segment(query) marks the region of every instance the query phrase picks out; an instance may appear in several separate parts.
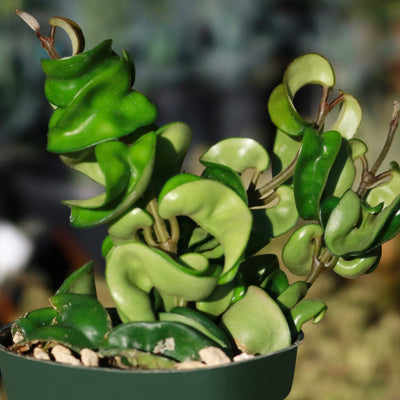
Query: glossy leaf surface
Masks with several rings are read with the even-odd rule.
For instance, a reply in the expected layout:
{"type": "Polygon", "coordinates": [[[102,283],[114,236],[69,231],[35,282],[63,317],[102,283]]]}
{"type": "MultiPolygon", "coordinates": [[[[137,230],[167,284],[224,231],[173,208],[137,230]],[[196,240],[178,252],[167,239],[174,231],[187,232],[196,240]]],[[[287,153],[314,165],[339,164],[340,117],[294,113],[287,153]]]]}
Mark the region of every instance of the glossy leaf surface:
{"type": "Polygon", "coordinates": [[[113,200],[123,193],[126,189],[129,182],[130,174],[130,166],[128,162],[128,147],[120,141],[110,141],[109,142],[101,143],[96,146],[94,151],[97,163],[101,171],[103,186],[105,186],[105,192],[91,199],[79,200],[74,200],[64,201],[63,203],[69,206],[76,206],[82,208],[100,208],[113,200]],[[111,164],[113,168],[109,168],[111,164]]]}
{"type": "Polygon", "coordinates": [[[93,348],[98,348],[105,335],[111,328],[111,321],[107,312],[95,297],[89,295],[66,293],[53,296],[50,300],[52,305],[58,312],[54,325],[76,330],[83,334],[90,342],[93,348]]]}
{"type": "Polygon", "coordinates": [[[204,163],[206,167],[202,174],[202,178],[209,179],[219,182],[223,184],[231,189],[242,198],[242,199],[247,205],[247,194],[239,175],[235,171],[228,167],[223,165],[208,162],[204,163]]]}
{"type": "Polygon", "coordinates": [[[151,227],[154,222],[153,218],[149,213],[138,207],[137,207],[130,210],[111,222],[108,228],[109,234],[112,240],[115,245],[119,245],[129,241],[139,241],[138,232],[137,231],[145,227],[151,227]]]}
{"type": "Polygon", "coordinates": [[[222,319],[224,325],[227,329],[234,339],[239,349],[245,352],[253,354],[264,354],[284,348],[290,345],[291,341],[290,331],[285,317],[279,307],[271,297],[261,289],[254,286],[250,286],[244,298],[233,305],[223,314],[222,319]]]}
{"type": "Polygon", "coordinates": [[[183,160],[191,142],[192,136],[191,128],[186,124],[182,122],[174,122],[168,124],[157,130],[157,149],[154,168],[156,173],[160,175],[169,177],[180,172],[183,160]]]}
{"type": "Polygon", "coordinates": [[[310,272],[316,248],[315,240],[322,238],[324,232],[322,228],[319,224],[309,224],[299,227],[290,237],[283,248],[282,255],[282,259],[285,265],[293,274],[301,276],[306,275],[310,272]]]}
{"type": "Polygon", "coordinates": [[[381,256],[381,247],[379,247],[360,257],[354,257],[346,258],[339,257],[337,262],[333,269],[335,273],[345,278],[352,279],[357,278],[368,272],[372,270],[379,264],[381,256]]]}
{"type": "Polygon", "coordinates": [[[156,322],[133,322],[120,325],[113,329],[107,336],[103,344],[103,349],[121,348],[130,349],[136,349],[162,355],[173,359],[179,361],[199,360],[199,351],[205,347],[214,346],[218,347],[217,343],[193,328],[183,323],[168,321],[160,321],[156,322]]]}
{"type": "Polygon", "coordinates": [[[340,134],[335,131],[329,131],[319,135],[312,129],[305,129],[302,145],[296,166],[294,176],[294,192],[297,209],[300,216],[306,220],[317,220],[319,215],[319,204],[332,166],[340,149],[342,141],[340,134]]]}
{"type": "Polygon", "coordinates": [[[101,207],[93,209],[85,208],[71,204],[71,214],[70,221],[73,226],[82,228],[95,226],[100,224],[107,223],[118,216],[139,199],[146,189],[152,176],[155,154],[156,139],[157,139],[155,132],[149,132],[140,138],[128,149],[127,156],[127,160],[130,170],[130,178],[125,191],[122,195],[101,207]]]}
{"type": "Polygon", "coordinates": [[[293,323],[296,330],[296,335],[301,331],[303,324],[307,322],[312,319],[314,324],[318,323],[323,317],[327,309],[326,304],[322,300],[312,299],[304,299],[293,308],[290,313],[291,318],[293,323]]]}
{"type": "Polygon", "coordinates": [[[335,76],[332,67],[326,59],[317,54],[307,54],[294,60],[288,67],[285,72],[283,79],[283,83],[277,86],[271,94],[268,104],[268,109],[272,121],[281,131],[294,136],[302,135],[305,127],[312,125],[303,119],[298,113],[293,103],[294,98],[299,89],[309,84],[316,84],[325,87],[333,87],[335,83],[335,76]]]}
{"type": "Polygon", "coordinates": [[[175,307],[168,313],[160,313],[159,317],[161,321],[173,321],[183,323],[197,330],[217,343],[223,348],[228,349],[231,347],[230,342],[225,332],[206,316],[205,314],[187,307],[175,307]]]}
{"type": "Polygon", "coordinates": [[[153,320],[154,316],[149,295],[151,288],[155,287],[162,292],[189,301],[195,301],[207,298],[216,286],[220,270],[209,266],[207,258],[196,253],[191,265],[187,264],[189,258],[185,257],[185,263],[176,261],[168,255],[160,250],[149,247],[141,243],[130,242],[119,246],[110,251],[107,258],[106,279],[122,318],[124,321],[153,320]],[[201,263],[196,262],[201,258],[201,263]]]}
{"type": "Polygon", "coordinates": [[[355,192],[350,190],[345,193],[331,213],[326,227],[325,236],[326,245],[333,254],[339,256],[346,256],[357,255],[370,250],[382,244],[384,240],[393,237],[399,230],[399,222],[397,216],[399,214],[400,202],[400,194],[396,196],[394,200],[380,212],[375,213],[368,210],[363,204],[355,192]],[[379,236],[380,240],[376,241],[379,236]]]}
{"type": "Polygon", "coordinates": [[[153,123],[157,114],[156,108],[144,95],[131,89],[134,76],[133,64],[126,52],[122,58],[118,56],[111,50],[111,41],[105,41],[91,51],[79,54],[73,57],[59,60],[43,60],[42,66],[47,76],[45,92],[50,103],[58,107],[54,112],[50,120],[48,136],[48,150],[57,153],[64,153],[82,150],[98,143],[125,136],[139,127],[153,123]]]}
{"type": "Polygon", "coordinates": [[[206,163],[212,163],[224,165],[239,173],[243,173],[246,169],[253,168],[259,171],[265,171],[269,165],[269,156],[264,147],[253,139],[247,138],[230,138],[221,141],[211,147],[200,157],[200,161],[207,165],[206,163]]]}
{"type": "MultiPolygon", "coordinates": [[[[251,213],[242,199],[231,190],[218,182],[207,180],[199,180],[180,185],[169,191],[160,195],[159,206],[159,213],[161,217],[167,219],[174,216],[183,215],[188,216],[201,226],[201,227],[218,239],[224,249],[225,259],[223,273],[218,283],[225,283],[234,277],[229,275],[230,271],[235,268],[245,249],[250,233],[252,222],[252,217],[251,213]],[[230,234],[233,230],[237,233],[234,235],[230,234]]],[[[179,177],[171,180],[179,179],[179,177]]]]}
{"type": "Polygon", "coordinates": [[[357,100],[352,96],[346,93],[347,94],[343,94],[343,100],[339,114],[334,124],[330,128],[330,130],[334,130],[339,132],[345,139],[350,139],[354,136],[358,129],[360,125],[362,118],[362,113],[361,108],[357,100]]]}

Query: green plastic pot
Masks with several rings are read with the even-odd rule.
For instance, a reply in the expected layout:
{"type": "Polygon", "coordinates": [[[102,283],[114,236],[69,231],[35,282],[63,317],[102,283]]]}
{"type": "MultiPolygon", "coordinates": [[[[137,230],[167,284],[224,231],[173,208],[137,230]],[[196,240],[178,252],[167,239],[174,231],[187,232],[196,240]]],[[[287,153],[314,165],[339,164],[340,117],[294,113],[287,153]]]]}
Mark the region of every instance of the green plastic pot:
{"type": "Polygon", "coordinates": [[[259,356],[252,359],[217,367],[180,371],[149,371],[139,370],[131,371],[102,368],[75,367],[21,356],[7,350],[7,346],[11,344],[10,324],[0,330],[0,366],[5,389],[9,400],[21,400],[34,399],[81,400],[140,399],[153,400],[157,399],[174,400],[231,400],[256,399],[281,400],[287,397],[292,386],[298,346],[303,340],[302,332],[295,344],[285,349],[266,356],[259,356]]]}

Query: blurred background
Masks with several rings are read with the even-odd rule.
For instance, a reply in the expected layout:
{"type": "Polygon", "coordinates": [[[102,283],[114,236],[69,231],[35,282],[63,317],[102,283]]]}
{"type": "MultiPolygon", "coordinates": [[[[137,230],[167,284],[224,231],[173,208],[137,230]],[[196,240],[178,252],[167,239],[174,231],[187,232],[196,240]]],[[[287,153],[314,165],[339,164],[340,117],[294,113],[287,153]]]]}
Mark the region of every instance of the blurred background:
{"type": "MultiPolygon", "coordinates": [[[[64,199],[90,196],[93,189],[89,183],[70,173],[57,157],[45,151],[47,124],[51,111],[43,93],[44,76],[40,67],[40,59],[46,56],[34,34],[15,14],[15,9],[22,9],[34,15],[42,25],[42,33],[48,34],[47,20],[56,15],[73,19],[83,28],[88,49],[110,37],[118,54],[124,49],[132,55],[136,65],[136,89],[143,92],[158,105],[160,124],[180,119],[192,126],[195,147],[188,156],[188,168],[198,168],[193,159],[207,146],[229,136],[247,136],[257,139],[270,149],[274,139],[274,130],[267,115],[266,104],[271,90],[280,82],[284,69],[293,58],[307,52],[318,52],[330,60],[336,71],[337,87],[357,97],[363,110],[363,120],[359,136],[370,144],[370,161],[374,160],[391,118],[394,100],[400,98],[400,2],[384,0],[294,0],[290,1],[256,0],[118,0],[1,0],[0,5],[0,320],[2,325],[31,309],[48,305],[48,298],[69,272],[94,258],[99,275],[98,285],[104,304],[111,304],[101,276],[104,264],[99,250],[105,229],[75,230],[68,226],[68,209],[59,203],[64,199]]],[[[327,274],[319,279],[311,295],[325,299],[330,309],[318,327],[307,326],[305,343],[300,348],[294,384],[289,400],[400,399],[400,351],[400,239],[396,238],[385,246],[380,268],[371,275],[349,282],[327,274]]],[[[59,30],[57,35],[60,53],[69,55],[69,43],[59,30]]],[[[399,160],[400,140],[398,134],[389,157],[399,160]]]]}

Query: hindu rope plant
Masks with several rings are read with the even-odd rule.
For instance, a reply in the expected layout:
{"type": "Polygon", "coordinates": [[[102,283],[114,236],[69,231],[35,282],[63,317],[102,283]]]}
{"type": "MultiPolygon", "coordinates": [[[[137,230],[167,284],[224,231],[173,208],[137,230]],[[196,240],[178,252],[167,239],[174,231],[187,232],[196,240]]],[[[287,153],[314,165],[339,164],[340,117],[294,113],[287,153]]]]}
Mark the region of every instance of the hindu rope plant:
{"type": "Polygon", "coordinates": [[[121,57],[112,50],[110,39],[85,52],[82,31],[72,20],[56,17],[50,20],[51,32],[49,37],[42,36],[36,19],[19,10],[19,15],[34,29],[51,58],[41,61],[46,78],[45,94],[54,111],[49,122],[48,151],[59,154],[65,164],[103,186],[105,191],[94,198],[64,201],[71,210],[71,225],[82,228],[105,224],[109,230],[101,248],[106,261],[106,280],[118,314],[112,317],[97,299],[92,264],[87,264],[73,273],[50,300],[51,307],[30,312],[13,323],[14,349],[23,352],[35,345],[47,350],[57,342],[79,354],[85,349],[95,350],[103,360],[119,358],[124,365],[146,368],[174,368],[177,363],[202,360],[202,350],[215,348],[229,360],[238,354],[266,354],[286,347],[295,341],[305,321],[320,321],[327,308],[323,301],[306,297],[308,290],[322,272],[328,270],[346,278],[355,278],[372,271],[379,263],[382,245],[400,231],[400,166],[393,161],[385,172],[378,172],[392,143],[400,114],[395,108],[387,137],[377,161],[370,168],[367,159],[367,147],[361,140],[353,138],[361,121],[361,109],[356,99],[343,91],[329,101],[335,82],[335,75],[331,64],[319,54],[307,54],[296,59],[287,67],[282,81],[271,94],[268,104],[269,115],[277,129],[273,155],[272,176],[268,176],[270,158],[265,148],[253,139],[235,137],[215,143],[199,159],[204,168],[200,176],[181,172],[182,163],[191,141],[191,128],[181,121],[161,126],[156,125],[157,111],[153,102],[133,88],[135,77],[134,62],[125,51],[121,57]],[[310,84],[322,86],[322,97],[313,122],[306,121],[294,107],[294,97],[301,88],[310,84]],[[60,59],[54,45],[54,33],[57,26],[65,29],[72,41],[73,55],[60,59]],[[288,270],[300,278],[290,284],[276,254],[267,253],[270,240],[289,232],[289,239],[283,244],[281,259],[288,270]],[[337,119],[326,127],[326,116],[338,107],[337,119]],[[244,184],[243,173],[250,170],[250,179],[244,184]]]}

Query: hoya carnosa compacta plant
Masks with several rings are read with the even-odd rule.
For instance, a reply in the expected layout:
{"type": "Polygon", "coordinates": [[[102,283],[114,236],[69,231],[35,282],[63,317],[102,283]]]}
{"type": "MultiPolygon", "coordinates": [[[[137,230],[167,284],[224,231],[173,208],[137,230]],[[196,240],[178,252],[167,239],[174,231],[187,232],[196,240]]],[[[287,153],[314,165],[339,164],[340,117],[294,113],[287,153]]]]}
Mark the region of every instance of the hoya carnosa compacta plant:
{"type": "Polygon", "coordinates": [[[134,89],[135,71],[132,58],[125,52],[121,56],[112,50],[112,40],[105,40],[89,51],[83,51],[84,42],[81,30],[73,21],[57,17],[49,20],[52,27],[50,37],[43,36],[35,19],[23,12],[18,12],[35,31],[51,57],[41,62],[46,75],[45,94],[54,111],[49,122],[47,150],[58,154],[64,163],[104,187],[104,193],[89,199],[64,201],[71,210],[71,225],[84,228],[105,224],[109,230],[101,248],[106,261],[106,279],[118,313],[112,317],[97,300],[92,264],[87,264],[72,274],[50,300],[51,307],[31,312],[13,324],[16,351],[58,342],[78,353],[87,348],[97,351],[105,361],[121,356],[125,364],[145,368],[174,368],[176,363],[201,360],[201,350],[215,347],[230,359],[239,353],[266,354],[289,346],[298,336],[303,324],[312,319],[318,323],[327,308],[323,301],[306,297],[308,290],[322,271],[330,270],[346,278],[354,278],[370,272],[379,264],[382,244],[395,236],[400,230],[400,173],[398,164],[393,162],[382,172],[378,172],[392,143],[399,118],[397,107],[379,158],[370,169],[367,157],[367,147],[361,140],[353,138],[361,121],[361,109],[356,99],[343,91],[329,101],[336,81],[332,65],[319,54],[307,54],[295,59],[286,69],[282,81],[271,94],[268,104],[269,115],[277,129],[273,154],[272,177],[262,179],[270,166],[270,158],[265,148],[253,139],[234,137],[215,144],[200,157],[204,170],[200,176],[181,172],[183,159],[189,147],[192,135],[190,127],[181,121],[158,127],[156,107],[146,96],[134,89]],[[322,87],[322,97],[313,122],[305,121],[296,110],[293,100],[299,90],[310,83],[322,87]],[[282,261],[289,271],[300,278],[290,283],[275,254],[268,254],[269,241],[290,231],[291,235],[282,248],[282,261]],[[73,44],[73,56],[60,58],[54,46],[54,34],[58,25],[66,30],[73,44]],[[336,120],[328,126],[324,123],[328,114],[339,107],[336,120]],[[251,177],[245,185],[242,174],[249,170],[251,177]]]}

